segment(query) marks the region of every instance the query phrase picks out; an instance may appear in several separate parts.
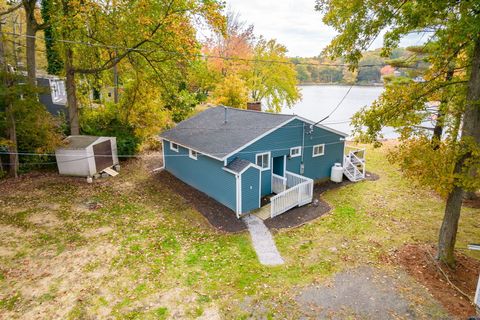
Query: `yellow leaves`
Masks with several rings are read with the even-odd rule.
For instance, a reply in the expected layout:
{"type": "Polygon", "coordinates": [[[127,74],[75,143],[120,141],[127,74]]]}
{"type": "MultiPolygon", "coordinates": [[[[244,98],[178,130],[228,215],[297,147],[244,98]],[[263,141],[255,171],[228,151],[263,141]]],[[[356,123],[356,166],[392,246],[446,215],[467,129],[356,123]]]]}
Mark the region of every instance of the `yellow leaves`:
{"type": "Polygon", "coordinates": [[[218,84],[213,93],[214,98],[216,103],[236,108],[246,108],[246,104],[248,100],[248,92],[246,88],[245,82],[236,75],[232,74],[224,78],[222,83],[218,84]]]}
{"type": "Polygon", "coordinates": [[[399,165],[404,175],[410,180],[416,184],[428,187],[440,194],[441,196],[446,197],[453,187],[454,183],[453,169],[456,158],[456,150],[445,142],[441,142],[438,149],[434,149],[430,140],[428,137],[420,137],[405,141],[387,154],[388,161],[399,165]]]}
{"type": "Polygon", "coordinates": [[[138,17],[138,24],[142,25],[143,26],[147,26],[153,24],[153,20],[147,16],[146,16],[143,15],[138,17]]]}

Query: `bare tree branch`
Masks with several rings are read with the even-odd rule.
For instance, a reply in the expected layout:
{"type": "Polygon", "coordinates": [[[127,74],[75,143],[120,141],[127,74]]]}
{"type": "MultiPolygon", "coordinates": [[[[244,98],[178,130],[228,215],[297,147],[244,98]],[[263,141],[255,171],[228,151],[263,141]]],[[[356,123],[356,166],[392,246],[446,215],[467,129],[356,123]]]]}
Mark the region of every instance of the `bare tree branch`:
{"type": "Polygon", "coordinates": [[[173,4],[174,0],[171,0],[168,6],[164,17],[161,22],[156,25],[150,33],[150,36],[147,38],[142,40],[124,52],[120,54],[116,55],[107,61],[103,63],[101,67],[87,69],[83,68],[74,68],[73,71],[78,73],[87,74],[93,74],[101,72],[112,68],[128,55],[133,52],[137,52],[140,50],[136,50],[144,44],[150,41],[149,38],[153,37],[162,26],[163,26],[166,19],[169,15],[176,13],[177,12],[169,12],[173,4]]]}
{"type": "Polygon", "coordinates": [[[0,16],[3,16],[8,14],[18,9],[22,6],[22,2],[19,2],[19,3],[3,12],[0,12],[0,16]]]}

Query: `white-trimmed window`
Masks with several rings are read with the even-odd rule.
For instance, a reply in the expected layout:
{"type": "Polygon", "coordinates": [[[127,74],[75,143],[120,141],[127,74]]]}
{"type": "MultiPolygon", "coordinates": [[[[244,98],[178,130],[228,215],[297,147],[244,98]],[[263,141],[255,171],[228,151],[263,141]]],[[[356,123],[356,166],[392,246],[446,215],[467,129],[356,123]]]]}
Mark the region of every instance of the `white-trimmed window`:
{"type": "Polygon", "coordinates": [[[318,145],[314,145],[313,148],[312,153],[312,157],[316,157],[324,155],[325,144],[319,144],[318,145]]]}
{"type": "Polygon", "coordinates": [[[170,149],[173,151],[178,152],[179,148],[178,144],[171,142],[170,143],[170,149]]]}
{"type": "Polygon", "coordinates": [[[299,145],[298,147],[294,147],[290,148],[290,157],[292,158],[301,156],[301,149],[302,149],[299,145]]]}
{"type": "Polygon", "coordinates": [[[198,153],[195,151],[191,149],[189,149],[189,157],[192,159],[197,160],[198,156],[198,153]]]}
{"type": "Polygon", "coordinates": [[[268,152],[266,153],[264,153],[256,154],[256,165],[257,165],[263,169],[265,170],[270,169],[270,153],[268,152]]]}

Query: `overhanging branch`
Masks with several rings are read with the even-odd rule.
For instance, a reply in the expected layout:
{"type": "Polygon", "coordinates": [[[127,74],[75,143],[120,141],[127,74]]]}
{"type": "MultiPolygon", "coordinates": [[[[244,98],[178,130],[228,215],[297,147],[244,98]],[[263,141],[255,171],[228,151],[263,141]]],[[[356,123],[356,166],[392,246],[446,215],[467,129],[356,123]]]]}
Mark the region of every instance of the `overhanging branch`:
{"type": "Polygon", "coordinates": [[[0,16],[3,16],[8,14],[18,9],[22,6],[22,2],[19,3],[15,5],[16,6],[11,7],[5,11],[4,12],[0,12],[0,16]]]}

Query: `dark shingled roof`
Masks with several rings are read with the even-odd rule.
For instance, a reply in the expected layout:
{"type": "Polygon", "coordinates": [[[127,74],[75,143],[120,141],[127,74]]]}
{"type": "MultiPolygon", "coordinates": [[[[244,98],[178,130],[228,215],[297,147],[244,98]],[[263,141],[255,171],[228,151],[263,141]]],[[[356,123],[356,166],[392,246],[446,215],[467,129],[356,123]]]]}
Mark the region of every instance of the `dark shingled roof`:
{"type": "Polygon", "coordinates": [[[237,173],[241,173],[240,172],[251,164],[252,164],[250,161],[238,158],[236,158],[228,164],[225,168],[226,168],[237,173]]]}
{"type": "Polygon", "coordinates": [[[223,159],[227,155],[263,134],[289,120],[296,117],[293,115],[289,115],[269,113],[218,106],[206,110],[198,114],[193,117],[179,123],[176,127],[161,134],[161,137],[197,151],[214,157],[223,159]],[[225,109],[227,121],[225,124],[225,109]]]}

